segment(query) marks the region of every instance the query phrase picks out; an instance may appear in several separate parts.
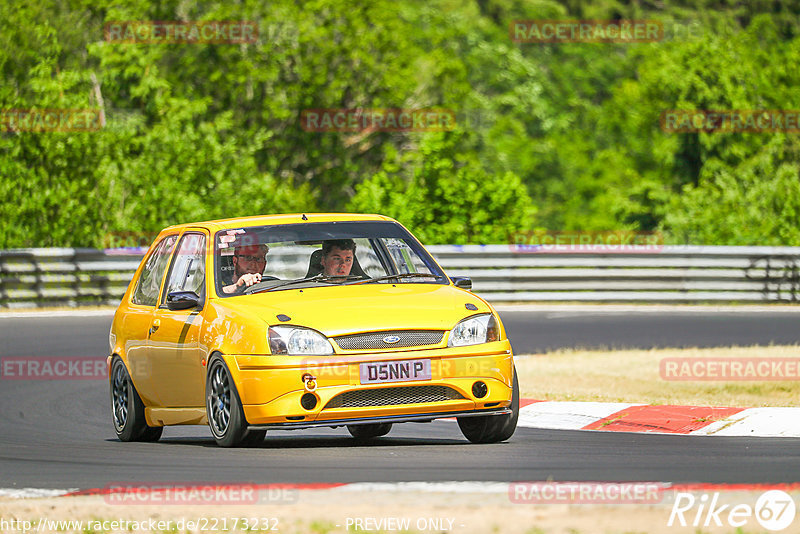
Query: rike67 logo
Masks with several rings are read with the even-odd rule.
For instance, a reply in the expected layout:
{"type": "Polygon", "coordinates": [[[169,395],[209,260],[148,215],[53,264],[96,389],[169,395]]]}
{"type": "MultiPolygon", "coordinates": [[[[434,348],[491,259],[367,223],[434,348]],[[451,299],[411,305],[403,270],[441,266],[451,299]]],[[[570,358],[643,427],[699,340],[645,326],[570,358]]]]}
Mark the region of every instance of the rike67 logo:
{"type": "Polygon", "coordinates": [[[720,499],[720,493],[716,492],[711,496],[704,494],[698,497],[694,494],[681,492],[676,494],[675,500],[666,526],[676,526],[707,527],[727,525],[736,528],[743,527],[755,519],[764,529],[775,532],[784,530],[793,523],[796,513],[796,506],[792,497],[786,492],[779,490],[769,490],[760,495],[753,507],[747,504],[721,504],[720,499]]]}

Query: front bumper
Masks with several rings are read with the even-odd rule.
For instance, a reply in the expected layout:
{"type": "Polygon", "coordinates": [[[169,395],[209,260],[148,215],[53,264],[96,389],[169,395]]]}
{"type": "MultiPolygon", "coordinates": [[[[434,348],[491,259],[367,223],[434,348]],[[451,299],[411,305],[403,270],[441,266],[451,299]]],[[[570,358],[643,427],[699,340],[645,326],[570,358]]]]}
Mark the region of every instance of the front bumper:
{"type": "Polygon", "coordinates": [[[249,425],[249,430],[263,430],[267,429],[278,430],[292,430],[319,427],[335,427],[349,425],[413,422],[429,422],[436,419],[458,417],[508,415],[513,412],[508,408],[497,410],[493,409],[462,412],[444,412],[410,415],[402,415],[358,418],[353,418],[337,420],[275,423],[262,425],[249,425]]]}
{"type": "Polygon", "coordinates": [[[503,415],[512,402],[513,358],[508,340],[466,347],[307,358],[279,356],[225,356],[241,399],[245,417],[251,428],[302,428],[388,422],[422,421],[445,417],[479,415],[503,415]],[[361,384],[359,370],[360,363],[411,359],[431,359],[431,380],[361,384]],[[335,401],[347,393],[358,392],[372,398],[379,398],[391,388],[410,388],[416,391],[429,390],[433,385],[439,391],[447,391],[447,396],[431,402],[418,399],[398,404],[381,401],[374,405],[342,406],[335,401]],[[479,380],[487,384],[487,393],[479,398],[472,393],[472,385],[479,380]],[[312,391],[306,390],[302,376],[308,373],[316,378],[316,388],[312,391]],[[302,396],[315,396],[316,402],[313,408],[305,409],[301,403],[302,396]]]}

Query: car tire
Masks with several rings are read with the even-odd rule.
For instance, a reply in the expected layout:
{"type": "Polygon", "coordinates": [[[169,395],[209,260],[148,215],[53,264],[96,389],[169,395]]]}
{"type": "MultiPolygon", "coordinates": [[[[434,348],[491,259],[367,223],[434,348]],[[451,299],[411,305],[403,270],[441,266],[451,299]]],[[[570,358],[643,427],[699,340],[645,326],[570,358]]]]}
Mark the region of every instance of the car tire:
{"type": "Polygon", "coordinates": [[[143,442],[153,442],[159,440],[164,428],[160,426],[154,427],[148,426],[144,414],[145,407],[135,387],[124,363],[118,355],[113,357],[109,382],[112,413],[112,420],[118,439],[124,442],[138,441],[143,442]]]}
{"type": "Polygon", "coordinates": [[[206,381],[206,409],[209,427],[217,444],[223,447],[234,447],[254,445],[263,440],[265,431],[248,431],[240,399],[228,367],[221,358],[217,357],[211,360],[206,381]]]}
{"type": "Polygon", "coordinates": [[[266,435],[266,430],[250,430],[242,441],[241,445],[245,447],[255,447],[263,443],[266,435]]]}
{"type": "Polygon", "coordinates": [[[519,388],[516,370],[514,368],[512,392],[511,414],[496,416],[477,416],[456,418],[463,435],[471,442],[476,443],[495,443],[509,439],[516,429],[519,412],[519,388]]]}
{"type": "Polygon", "coordinates": [[[163,432],[164,426],[156,427],[148,427],[144,431],[138,440],[142,442],[155,442],[159,440],[163,432]]]}
{"type": "Polygon", "coordinates": [[[392,425],[391,423],[373,423],[375,424],[352,425],[347,425],[347,429],[352,436],[357,439],[370,439],[383,436],[387,434],[391,431],[392,425]]]}

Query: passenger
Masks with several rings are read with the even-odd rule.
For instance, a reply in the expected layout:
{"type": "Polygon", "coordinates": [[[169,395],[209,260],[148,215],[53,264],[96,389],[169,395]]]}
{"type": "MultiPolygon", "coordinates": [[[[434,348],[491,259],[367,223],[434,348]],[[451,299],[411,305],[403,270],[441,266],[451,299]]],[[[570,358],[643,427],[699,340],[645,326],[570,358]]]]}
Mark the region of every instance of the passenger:
{"type": "Polygon", "coordinates": [[[355,257],[356,243],[351,239],[343,239],[339,240],[330,240],[323,242],[321,264],[323,268],[323,273],[327,276],[348,276],[351,271],[355,257]]]}
{"type": "MultiPolygon", "coordinates": [[[[235,248],[232,260],[233,264],[233,275],[229,281],[231,282],[222,288],[222,291],[227,294],[239,292],[261,281],[262,281],[263,273],[267,262],[266,258],[269,248],[266,244],[258,244],[256,245],[241,245],[235,248]]],[[[245,243],[248,241],[243,239],[245,243]]]]}

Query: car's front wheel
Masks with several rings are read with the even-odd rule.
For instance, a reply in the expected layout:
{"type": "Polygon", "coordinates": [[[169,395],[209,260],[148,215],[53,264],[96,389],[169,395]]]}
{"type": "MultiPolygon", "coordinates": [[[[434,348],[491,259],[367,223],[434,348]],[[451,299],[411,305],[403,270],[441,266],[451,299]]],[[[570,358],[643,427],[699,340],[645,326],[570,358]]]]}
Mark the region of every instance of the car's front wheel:
{"type": "Polygon", "coordinates": [[[509,439],[513,434],[516,428],[519,412],[519,388],[516,370],[514,368],[512,392],[511,414],[496,416],[477,416],[456,418],[463,435],[470,441],[474,443],[495,443],[509,439]]]}
{"type": "Polygon", "coordinates": [[[147,425],[144,413],[145,407],[135,387],[124,363],[119,356],[114,356],[112,363],[110,377],[110,390],[112,410],[112,418],[116,434],[120,440],[126,442],[135,441],[154,442],[161,438],[163,427],[151,427],[147,425]]]}
{"type": "Polygon", "coordinates": [[[206,407],[209,426],[217,444],[224,447],[253,446],[263,441],[266,431],[247,431],[247,424],[236,388],[228,368],[222,359],[218,357],[210,362],[206,383],[206,407]]]}
{"type": "Polygon", "coordinates": [[[347,429],[354,438],[359,439],[370,439],[383,436],[389,433],[392,427],[392,423],[375,423],[373,424],[351,425],[347,425],[347,429]]]}

